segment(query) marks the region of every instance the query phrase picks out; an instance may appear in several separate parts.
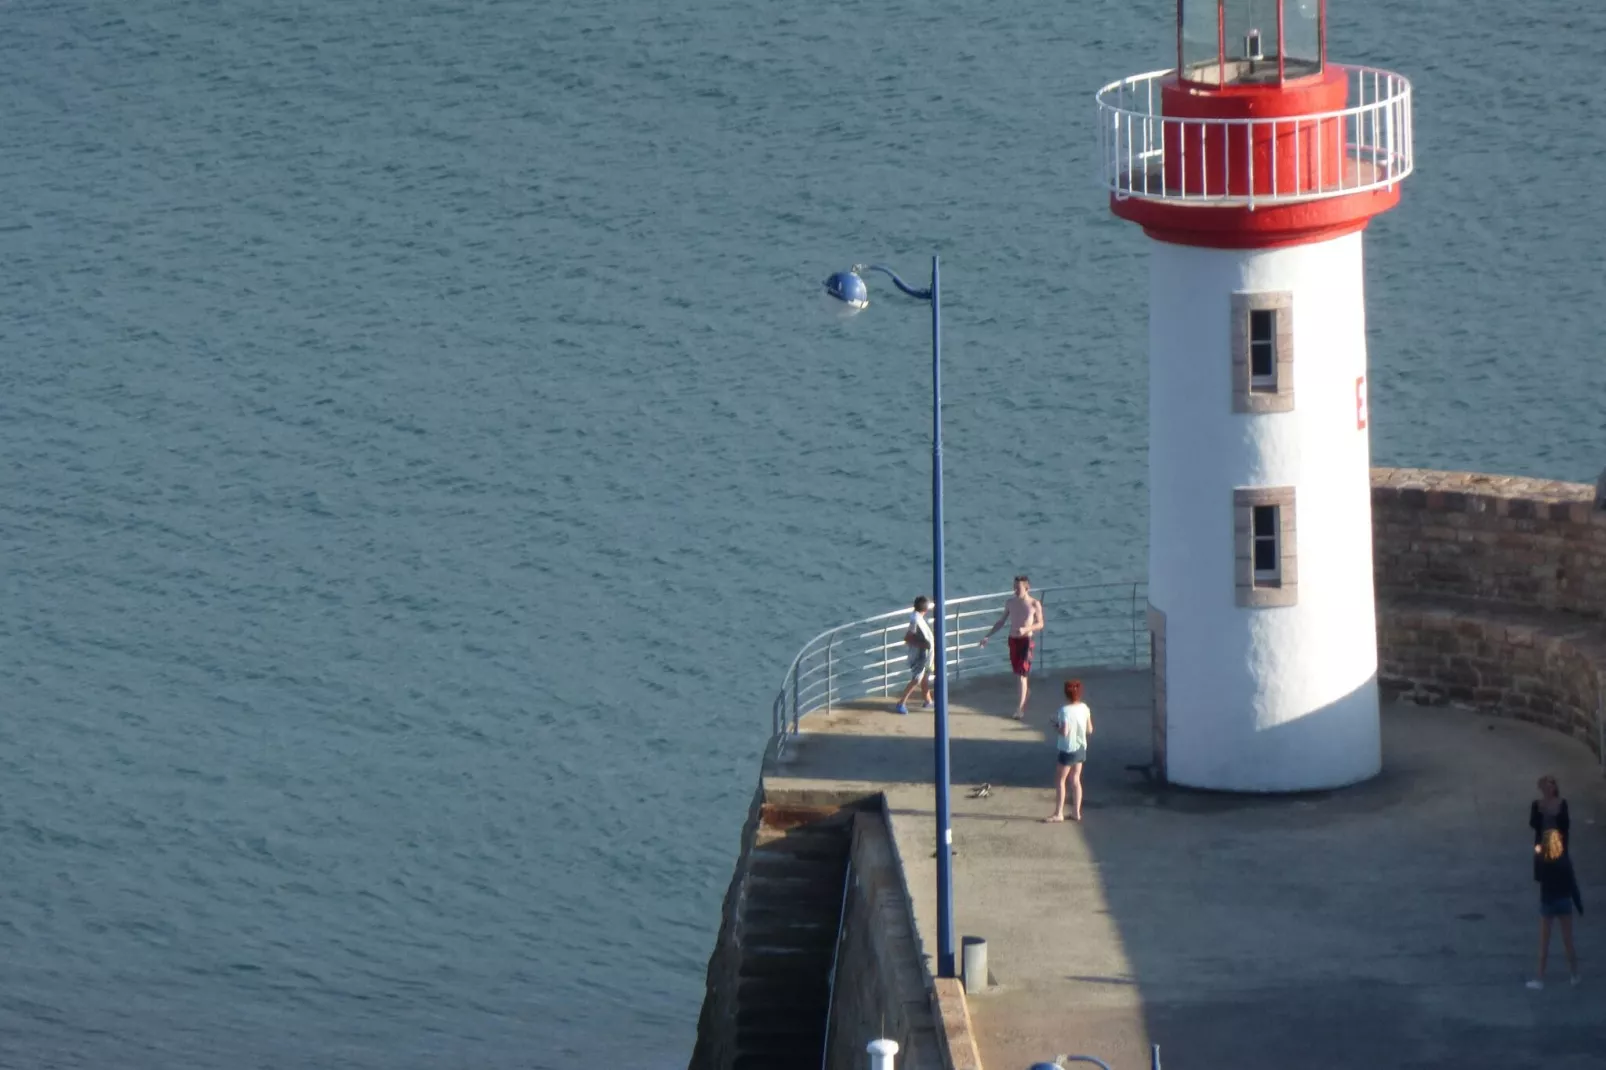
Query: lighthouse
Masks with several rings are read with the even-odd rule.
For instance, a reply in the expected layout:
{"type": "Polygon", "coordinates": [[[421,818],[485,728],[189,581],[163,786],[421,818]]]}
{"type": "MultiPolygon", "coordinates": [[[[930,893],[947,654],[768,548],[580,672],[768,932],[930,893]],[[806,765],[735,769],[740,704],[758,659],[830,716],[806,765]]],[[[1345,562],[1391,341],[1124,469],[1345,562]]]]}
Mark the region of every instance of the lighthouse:
{"type": "Polygon", "coordinates": [[[1368,390],[1362,239],[1368,221],[1398,203],[1401,182],[1412,170],[1411,86],[1397,73],[1327,62],[1327,0],[1176,0],[1176,67],[1112,82],[1097,94],[1103,177],[1114,215],[1139,225],[1152,241],[1149,261],[1150,475],[1149,625],[1153,658],[1155,768],[1165,780],[1185,786],[1243,792],[1288,792],[1339,787],[1373,777],[1381,766],[1371,529],[1368,390]]]}

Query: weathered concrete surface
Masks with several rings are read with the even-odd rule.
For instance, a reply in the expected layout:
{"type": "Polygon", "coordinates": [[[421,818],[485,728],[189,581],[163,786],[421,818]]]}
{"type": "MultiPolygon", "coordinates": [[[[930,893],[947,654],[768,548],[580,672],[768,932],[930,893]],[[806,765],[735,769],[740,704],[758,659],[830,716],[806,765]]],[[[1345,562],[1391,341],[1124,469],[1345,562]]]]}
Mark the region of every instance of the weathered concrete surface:
{"type": "Polygon", "coordinates": [[[899,1043],[899,1067],[932,1070],[944,1066],[930,993],[920,963],[917,935],[889,824],[877,809],[860,813],[854,818],[850,878],[844,899],[830,1011],[830,1035],[826,1066],[857,1070],[865,1065],[865,1047],[869,1039],[886,1038],[899,1043]]]}
{"type": "MultiPolygon", "coordinates": [[[[1083,824],[1046,825],[1053,754],[1045,729],[1056,699],[1052,678],[1037,685],[1026,726],[1008,719],[1012,682],[1002,677],[971,681],[955,689],[953,727],[956,912],[960,934],[987,937],[996,989],[968,1000],[973,1025],[987,1070],[1010,1070],[1063,1051],[1095,1054],[1118,1068],[1145,1066],[1149,1043],[1160,1043],[1167,1067],[1212,1069],[1526,1067],[1568,1070],[1606,1067],[1606,794],[1595,758],[1580,744],[1532,725],[1458,710],[1392,706],[1384,710],[1385,772],[1376,781],[1338,793],[1290,798],[1251,799],[1155,789],[1123,766],[1147,762],[1149,729],[1145,676],[1085,673],[1096,725],[1086,777],[1090,791],[1083,824]],[[1558,774],[1573,809],[1575,856],[1590,915],[1577,927],[1586,983],[1570,989],[1556,946],[1548,990],[1526,991],[1538,928],[1526,812],[1537,775],[1558,774]],[[991,798],[971,801],[967,790],[991,781],[991,798]]],[[[878,706],[809,717],[788,762],[767,770],[767,790],[810,794],[886,790],[925,951],[935,951],[930,714],[897,717],[878,706]]]]}

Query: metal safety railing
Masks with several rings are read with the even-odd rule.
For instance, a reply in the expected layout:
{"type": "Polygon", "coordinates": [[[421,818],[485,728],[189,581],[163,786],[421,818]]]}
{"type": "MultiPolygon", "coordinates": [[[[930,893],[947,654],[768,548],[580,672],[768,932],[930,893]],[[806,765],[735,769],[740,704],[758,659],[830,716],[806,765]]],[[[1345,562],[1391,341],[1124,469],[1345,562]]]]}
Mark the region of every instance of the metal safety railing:
{"type": "MultiPolygon", "coordinates": [[[[911,609],[907,606],[830,628],[807,642],[792,661],[772,706],[772,734],[783,748],[805,714],[869,697],[884,697],[899,692],[909,680],[908,649],[903,641],[911,609]]],[[[1045,627],[1038,635],[1033,674],[1049,666],[1147,666],[1149,658],[1146,624],[1147,588],[1143,581],[1038,587],[1031,593],[1043,603],[1045,627]]],[[[967,674],[1007,669],[1006,645],[1001,638],[984,650],[978,644],[1001,615],[1012,590],[947,600],[944,633],[945,659],[950,683],[967,674]]]]}
{"type": "Polygon", "coordinates": [[[1210,206],[1266,206],[1341,196],[1391,187],[1412,173],[1414,154],[1410,82],[1402,76],[1375,68],[1345,67],[1353,106],[1335,111],[1266,118],[1188,118],[1162,115],[1160,86],[1175,69],[1140,74],[1105,85],[1096,95],[1103,183],[1117,199],[1135,198],[1210,206]]]}

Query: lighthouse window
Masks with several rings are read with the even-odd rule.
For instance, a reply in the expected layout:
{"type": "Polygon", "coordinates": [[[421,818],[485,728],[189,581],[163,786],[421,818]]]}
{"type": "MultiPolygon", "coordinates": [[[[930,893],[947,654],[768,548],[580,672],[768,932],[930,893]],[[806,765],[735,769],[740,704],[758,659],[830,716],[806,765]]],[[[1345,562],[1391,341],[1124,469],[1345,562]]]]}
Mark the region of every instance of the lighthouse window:
{"type": "Polygon", "coordinates": [[[1275,390],[1275,311],[1268,309],[1255,309],[1250,311],[1250,361],[1252,388],[1258,390],[1275,390]]]}
{"type": "Polygon", "coordinates": [[[1284,413],[1294,409],[1293,378],[1293,298],[1289,292],[1239,292],[1231,295],[1231,336],[1233,412],[1249,414],[1284,413]]]}
{"type": "Polygon", "coordinates": [[[1294,487],[1239,487],[1233,491],[1236,602],[1240,606],[1254,609],[1297,605],[1297,567],[1294,487]]]}
{"type": "Polygon", "coordinates": [[[1275,582],[1278,575],[1278,506],[1253,506],[1253,552],[1255,577],[1256,583],[1275,582]]]}

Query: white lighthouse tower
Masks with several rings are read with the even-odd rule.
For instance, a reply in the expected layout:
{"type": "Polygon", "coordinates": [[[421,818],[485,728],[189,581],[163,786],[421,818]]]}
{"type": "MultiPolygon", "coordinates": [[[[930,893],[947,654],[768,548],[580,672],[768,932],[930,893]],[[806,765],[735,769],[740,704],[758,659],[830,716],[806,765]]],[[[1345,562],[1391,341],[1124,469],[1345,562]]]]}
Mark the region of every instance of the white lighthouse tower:
{"type": "Polygon", "coordinates": [[[1373,584],[1362,233],[1371,217],[1394,206],[1413,162],[1409,83],[1393,73],[1326,62],[1327,0],[1176,0],[1177,67],[1111,83],[1098,96],[1104,174],[1115,215],[1139,224],[1150,238],[1150,624],[1154,654],[1156,767],[1168,781],[1198,788],[1260,792],[1322,790],[1376,775],[1381,765],[1373,584]]]}

